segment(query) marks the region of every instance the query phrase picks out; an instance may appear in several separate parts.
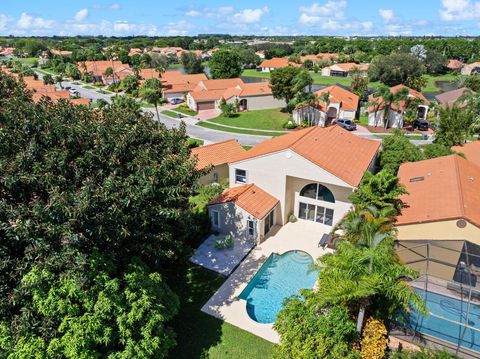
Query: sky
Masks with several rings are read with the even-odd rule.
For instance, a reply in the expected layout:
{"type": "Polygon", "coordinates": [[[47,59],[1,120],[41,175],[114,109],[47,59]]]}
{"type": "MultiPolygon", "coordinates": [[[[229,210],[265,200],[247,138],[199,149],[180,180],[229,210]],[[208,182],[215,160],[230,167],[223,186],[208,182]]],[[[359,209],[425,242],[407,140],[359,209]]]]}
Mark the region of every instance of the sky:
{"type": "Polygon", "coordinates": [[[470,0],[328,0],[321,1],[293,0],[254,0],[232,1],[210,0],[119,0],[115,1],[91,0],[0,0],[0,35],[74,36],[81,35],[129,36],[134,35],[165,36],[192,35],[211,33],[242,35],[325,35],[345,36],[364,35],[404,36],[411,35],[438,35],[451,36],[480,34],[480,1],[470,0]]]}

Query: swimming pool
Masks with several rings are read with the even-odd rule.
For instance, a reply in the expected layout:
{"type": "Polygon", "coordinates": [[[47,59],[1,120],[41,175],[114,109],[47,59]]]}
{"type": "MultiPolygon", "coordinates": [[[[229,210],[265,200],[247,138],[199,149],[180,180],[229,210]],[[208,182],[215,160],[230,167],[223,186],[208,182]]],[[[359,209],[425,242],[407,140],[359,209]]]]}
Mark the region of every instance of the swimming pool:
{"type": "Polygon", "coordinates": [[[469,317],[467,322],[467,302],[454,298],[432,292],[426,292],[416,289],[421,298],[425,300],[428,310],[433,315],[425,316],[421,315],[413,310],[407,320],[407,327],[415,330],[418,332],[430,335],[475,351],[480,351],[480,305],[470,303],[469,317]],[[453,323],[435,316],[439,316],[459,323],[466,324],[475,329],[465,327],[459,324],[453,323]],[[463,341],[461,339],[464,330],[463,341]]]}
{"type": "Polygon", "coordinates": [[[318,276],[318,269],[312,268],[313,260],[309,254],[302,251],[290,251],[280,255],[273,253],[268,258],[239,296],[240,299],[246,300],[246,309],[250,318],[260,323],[273,323],[282,308],[285,299],[294,295],[299,295],[299,290],[313,287],[318,276]]]}

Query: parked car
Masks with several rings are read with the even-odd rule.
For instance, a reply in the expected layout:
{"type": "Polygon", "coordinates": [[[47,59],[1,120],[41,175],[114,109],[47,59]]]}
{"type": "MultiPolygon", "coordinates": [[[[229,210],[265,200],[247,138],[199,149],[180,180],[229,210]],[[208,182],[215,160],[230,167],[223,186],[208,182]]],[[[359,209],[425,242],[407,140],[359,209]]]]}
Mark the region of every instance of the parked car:
{"type": "Polygon", "coordinates": [[[184,102],[184,100],[180,98],[172,98],[170,99],[169,100],[170,104],[175,105],[175,104],[179,104],[184,102]]]}
{"type": "Polygon", "coordinates": [[[75,88],[71,88],[69,89],[70,95],[75,96],[80,96],[80,94],[75,88]]]}
{"type": "Polygon", "coordinates": [[[418,119],[414,121],[413,126],[414,129],[417,129],[421,131],[426,131],[429,129],[429,125],[428,121],[422,119],[418,119]]]}
{"type": "Polygon", "coordinates": [[[356,130],[357,127],[355,123],[350,120],[344,119],[337,119],[336,122],[336,124],[345,129],[349,131],[353,131],[356,130]]]}

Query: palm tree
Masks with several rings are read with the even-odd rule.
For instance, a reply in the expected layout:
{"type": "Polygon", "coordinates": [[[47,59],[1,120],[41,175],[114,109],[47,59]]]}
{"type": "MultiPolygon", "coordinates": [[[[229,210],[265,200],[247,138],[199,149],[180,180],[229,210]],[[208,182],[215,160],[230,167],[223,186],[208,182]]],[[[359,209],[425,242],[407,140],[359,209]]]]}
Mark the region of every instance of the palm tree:
{"type": "Polygon", "coordinates": [[[116,49],[112,48],[114,47],[110,47],[105,50],[105,55],[107,58],[111,63],[112,72],[113,80],[113,84],[116,85],[116,77],[114,60],[116,57],[116,49]]]}
{"type": "Polygon", "coordinates": [[[154,105],[157,114],[157,118],[159,118],[158,106],[162,98],[161,92],[162,86],[160,80],[155,78],[153,78],[145,81],[140,89],[140,97],[148,103],[154,105]]]}
{"type": "Polygon", "coordinates": [[[108,67],[105,71],[103,75],[105,76],[105,78],[113,77],[113,84],[115,84],[114,71],[112,67],[108,67]]]}
{"type": "Polygon", "coordinates": [[[388,125],[388,119],[389,109],[394,105],[398,106],[401,101],[407,101],[409,93],[408,88],[403,88],[398,91],[394,93],[388,87],[384,86],[380,86],[377,90],[373,95],[373,101],[369,102],[369,106],[373,106],[375,109],[375,115],[380,108],[384,108],[383,121],[383,127],[386,129],[388,125]]]}

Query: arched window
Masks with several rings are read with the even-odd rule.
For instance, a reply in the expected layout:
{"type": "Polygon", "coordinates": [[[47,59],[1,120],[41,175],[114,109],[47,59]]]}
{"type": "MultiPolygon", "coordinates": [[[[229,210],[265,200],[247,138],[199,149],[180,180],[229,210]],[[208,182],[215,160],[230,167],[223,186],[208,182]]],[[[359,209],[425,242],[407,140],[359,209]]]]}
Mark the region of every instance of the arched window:
{"type": "Polygon", "coordinates": [[[314,183],[305,186],[300,192],[300,196],[301,196],[313,199],[320,200],[328,202],[335,203],[335,199],[333,193],[326,187],[320,184],[314,183]]]}

